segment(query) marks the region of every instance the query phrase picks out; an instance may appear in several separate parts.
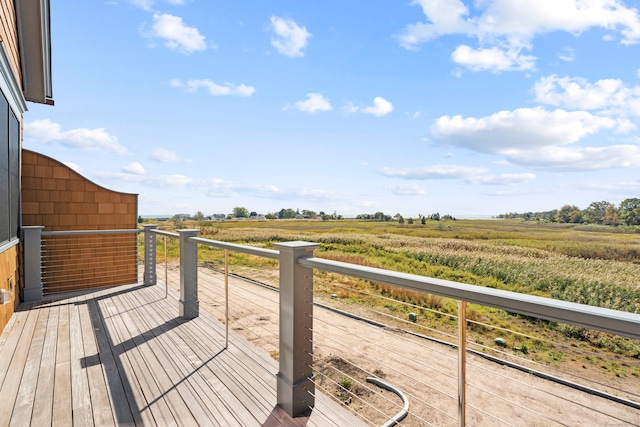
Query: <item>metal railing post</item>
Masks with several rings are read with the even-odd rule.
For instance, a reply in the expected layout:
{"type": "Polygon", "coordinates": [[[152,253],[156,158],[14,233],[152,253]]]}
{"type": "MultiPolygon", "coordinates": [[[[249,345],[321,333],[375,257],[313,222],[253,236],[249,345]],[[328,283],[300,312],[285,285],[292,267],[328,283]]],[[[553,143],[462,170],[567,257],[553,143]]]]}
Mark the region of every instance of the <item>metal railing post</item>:
{"type": "Polygon", "coordinates": [[[178,230],[180,237],[180,290],[179,315],[184,319],[192,319],[199,316],[199,308],[197,274],[197,270],[198,250],[197,243],[189,241],[189,238],[196,237],[199,233],[199,229],[187,229],[183,230],[178,230]]]}
{"type": "Polygon", "coordinates": [[[466,424],[466,335],[467,329],[466,306],[466,302],[458,300],[458,336],[459,340],[458,345],[458,418],[460,427],[464,427],[466,424]]]}
{"type": "Polygon", "coordinates": [[[224,274],[225,296],[225,349],[228,348],[229,328],[229,269],[228,254],[228,250],[224,249],[224,274]]]}
{"type": "Polygon", "coordinates": [[[41,301],[43,297],[41,242],[41,235],[43,226],[22,226],[24,265],[24,272],[25,286],[23,290],[24,302],[32,302],[41,301]]]}
{"type": "Polygon", "coordinates": [[[152,224],[143,224],[144,230],[144,275],[143,279],[145,285],[155,285],[157,281],[156,268],[156,233],[152,232],[152,230],[156,229],[158,225],[152,224]]]}
{"type": "Polygon", "coordinates": [[[280,285],[279,354],[279,371],[277,375],[277,402],[292,418],[300,415],[315,405],[315,387],[313,381],[313,337],[312,333],[313,319],[313,269],[299,265],[297,261],[299,257],[311,257],[319,245],[307,242],[298,241],[273,244],[280,252],[280,285]]]}

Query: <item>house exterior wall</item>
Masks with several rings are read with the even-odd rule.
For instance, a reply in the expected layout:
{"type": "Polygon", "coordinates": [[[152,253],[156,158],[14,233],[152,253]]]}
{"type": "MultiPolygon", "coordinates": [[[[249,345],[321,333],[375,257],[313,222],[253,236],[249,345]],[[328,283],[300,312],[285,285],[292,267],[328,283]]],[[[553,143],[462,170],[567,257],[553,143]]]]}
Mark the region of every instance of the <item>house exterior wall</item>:
{"type": "Polygon", "coordinates": [[[8,54],[13,69],[16,74],[16,78],[19,83],[22,78],[21,74],[19,50],[17,39],[16,14],[13,0],[0,0],[0,41],[2,41],[8,54]]]}
{"type": "Polygon", "coordinates": [[[8,323],[14,312],[19,302],[19,298],[16,298],[18,286],[17,266],[18,254],[18,246],[16,245],[1,253],[0,254],[0,278],[2,278],[2,282],[0,282],[0,289],[10,290],[12,295],[11,301],[4,304],[0,304],[0,333],[8,323]],[[10,287],[10,281],[11,283],[11,290],[10,287]]]}
{"type": "MultiPolygon", "coordinates": [[[[23,149],[22,162],[22,225],[44,226],[43,231],[97,230],[137,229],[137,195],[112,191],[99,186],[80,175],[62,163],[43,155],[23,149]]],[[[52,286],[46,288],[47,293],[53,293],[121,284],[137,283],[137,259],[136,255],[137,239],[135,235],[120,235],[116,236],[92,235],[51,237],[49,245],[55,245],[56,253],[64,253],[65,267],[56,272],[55,277],[49,276],[52,286]],[[123,246],[135,249],[127,252],[114,250],[114,246],[123,246]],[[87,264],[80,261],[98,256],[99,260],[87,264]]]]}
{"type": "Polygon", "coordinates": [[[18,230],[20,218],[16,214],[19,201],[14,199],[20,194],[19,181],[19,159],[22,137],[21,132],[24,107],[24,99],[20,91],[22,87],[19,50],[17,37],[15,8],[13,0],[0,0],[0,100],[3,106],[0,116],[0,166],[2,183],[0,193],[0,214],[2,230],[0,240],[0,290],[10,291],[10,297],[5,304],[0,304],[0,333],[4,330],[19,302],[18,290],[20,285],[18,269],[19,239],[18,230]],[[7,119],[13,116],[13,123],[7,119]]]}

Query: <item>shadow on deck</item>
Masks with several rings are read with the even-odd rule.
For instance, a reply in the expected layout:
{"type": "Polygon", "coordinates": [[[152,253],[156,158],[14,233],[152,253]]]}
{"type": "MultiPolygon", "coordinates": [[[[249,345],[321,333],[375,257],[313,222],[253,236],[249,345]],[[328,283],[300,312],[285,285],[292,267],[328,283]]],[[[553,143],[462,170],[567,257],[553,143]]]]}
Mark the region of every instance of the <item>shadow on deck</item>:
{"type": "Polygon", "coordinates": [[[177,295],[173,289],[165,300],[161,286],[129,285],[81,294],[66,295],[35,304],[22,304],[0,338],[0,425],[132,425],[321,426],[364,425],[361,421],[329,398],[317,393],[315,408],[305,416],[291,419],[276,404],[276,384],[277,362],[231,331],[229,349],[224,349],[224,326],[202,309],[199,317],[188,322],[179,318],[177,295]]]}

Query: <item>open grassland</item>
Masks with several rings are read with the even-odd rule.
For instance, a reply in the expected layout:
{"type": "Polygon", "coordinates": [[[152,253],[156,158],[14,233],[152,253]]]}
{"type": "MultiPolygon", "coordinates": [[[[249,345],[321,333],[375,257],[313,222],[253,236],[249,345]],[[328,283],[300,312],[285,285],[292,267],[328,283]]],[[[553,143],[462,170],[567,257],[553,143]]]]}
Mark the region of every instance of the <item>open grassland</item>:
{"type": "MultiPolygon", "coordinates": [[[[638,313],[640,309],[640,234],[637,229],[547,224],[517,220],[479,220],[429,221],[424,225],[358,221],[272,220],[183,223],[184,228],[201,228],[201,237],[268,248],[277,242],[302,240],[320,243],[316,256],[347,262],[570,301],[638,313]]],[[[541,363],[558,363],[566,359],[576,363],[594,363],[593,357],[572,355],[558,351],[544,341],[563,342],[568,346],[631,359],[632,364],[603,362],[601,368],[618,376],[640,376],[640,342],[573,327],[514,316],[497,309],[472,305],[469,309],[472,339],[479,344],[492,345],[496,332],[483,326],[488,324],[545,340],[529,339],[499,331],[522,355],[541,363]]],[[[389,286],[317,272],[316,288],[321,293],[338,295],[340,300],[367,306],[376,306],[396,315],[419,311],[418,323],[451,332],[455,331],[455,319],[438,313],[456,314],[456,303],[437,296],[396,289],[389,286]]],[[[236,267],[277,270],[277,261],[231,253],[229,262],[236,267]]],[[[201,260],[222,267],[222,252],[208,249],[199,251],[201,260]]],[[[169,259],[177,257],[176,239],[170,239],[167,250],[169,259]]],[[[163,240],[158,239],[159,256],[164,251],[163,240]]],[[[170,230],[174,224],[166,223],[161,228],[170,230]]]]}

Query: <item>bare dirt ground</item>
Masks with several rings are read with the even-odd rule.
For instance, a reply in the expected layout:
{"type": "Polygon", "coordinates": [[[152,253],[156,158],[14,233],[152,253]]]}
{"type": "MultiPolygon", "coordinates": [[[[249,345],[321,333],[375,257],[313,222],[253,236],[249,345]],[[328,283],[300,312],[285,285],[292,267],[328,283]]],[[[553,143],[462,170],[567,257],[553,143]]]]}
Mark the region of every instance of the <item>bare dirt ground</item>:
{"type": "MultiPolygon", "coordinates": [[[[407,426],[457,426],[457,387],[458,383],[457,349],[414,337],[394,328],[380,328],[315,306],[314,311],[314,366],[318,371],[316,387],[328,394],[332,394],[371,425],[381,425],[401,409],[402,403],[396,395],[365,382],[367,376],[377,376],[399,388],[408,396],[411,414],[400,423],[407,426]]],[[[466,424],[472,426],[627,426],[640,425],[640,410],[635,409],[506,367],[469,353],[467,357],[467,397],[466,424]]],[[[231,277],[229,281],[230,295],[230,327],[273,356],[278,357],[278,293],[231,277]]],[[[199,296],[202,307],[224,322],[224,280],[222,274],[201,267],[199,275],[199,296]]],[[[274,283],[274,273],[260,270],[242,274],[267,283],[274,283]]],[[[176,265],[169,267],[169,284],[177,288],[179,281],[176,265]]],[[[640,392],[640,381],[636,381],[636,393],[640,392]]],[[[165,279],[159,267],[159,281],[165,279]]]]}

